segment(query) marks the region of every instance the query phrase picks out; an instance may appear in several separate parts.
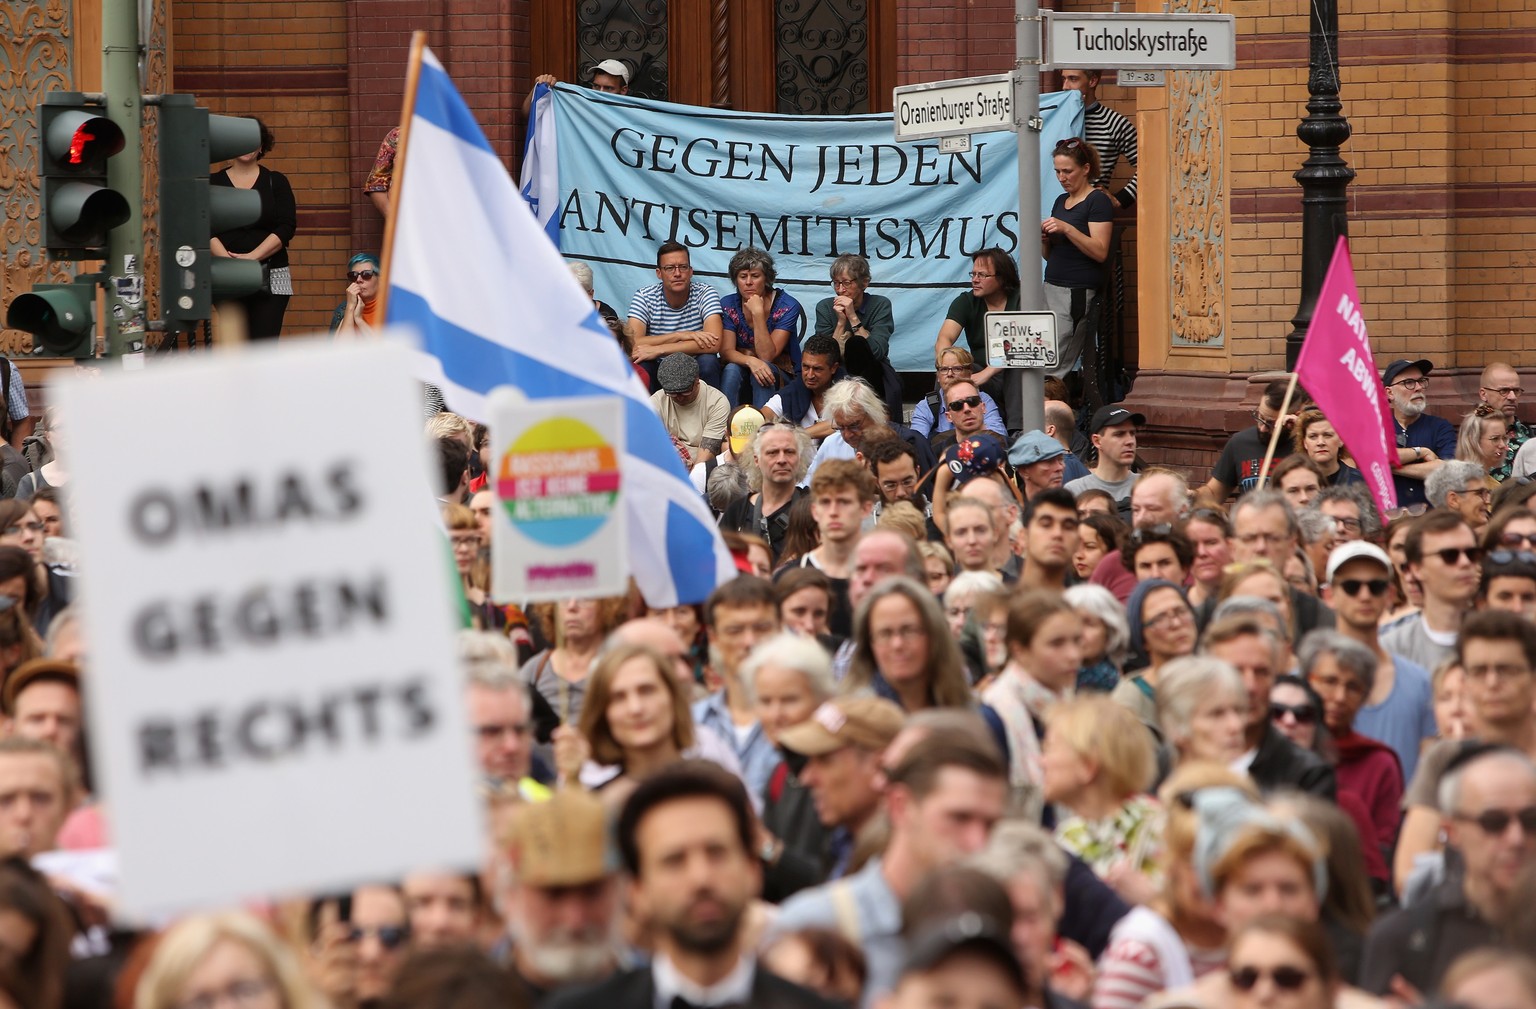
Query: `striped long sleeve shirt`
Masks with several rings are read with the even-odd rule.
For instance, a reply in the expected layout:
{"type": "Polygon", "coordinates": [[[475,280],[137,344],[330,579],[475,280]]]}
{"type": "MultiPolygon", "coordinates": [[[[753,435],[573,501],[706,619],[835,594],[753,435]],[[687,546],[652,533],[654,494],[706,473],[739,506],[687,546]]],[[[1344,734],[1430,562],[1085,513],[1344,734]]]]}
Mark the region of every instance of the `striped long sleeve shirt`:
{"type": "Polygon", "coordinates": [[[1115,197],[1122,207],[1132,206],[1136,199],[1137,137],[1135,127],[1127,117],[1097,101],[1084,111],[1084,138],[1098,150],[1102,163],[1101,174],[1094,182],[1094,186],[1107,185],[1112,177],[1120,157],[1124,156],[1133,167],[1132,178],[1115,197]]]}

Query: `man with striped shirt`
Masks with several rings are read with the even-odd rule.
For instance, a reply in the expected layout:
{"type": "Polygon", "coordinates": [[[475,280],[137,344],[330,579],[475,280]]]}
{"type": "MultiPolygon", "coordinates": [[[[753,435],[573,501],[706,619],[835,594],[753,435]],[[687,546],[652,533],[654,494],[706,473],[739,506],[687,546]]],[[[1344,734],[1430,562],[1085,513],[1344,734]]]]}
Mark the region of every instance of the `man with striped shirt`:
{"type": "Polygon", "coordinates": [[[658,362],[669,354],[680,352],[696,357],[699,367],[699,377],[708,385],[718,390],[721,383],[721,366],[718,354],[723,334],[723,323],[720,298],[717,291],[707,284],[695,283],[688,250],[680,243],[670,240],[659,247],[657,261],[658,283],[637,291],[630,304],[628,327],[634,347],[633,357],[649,375],[652,389],[656,388],[658,362]]]}
{"type": "Polygon", "coordinates": [[[1123,115],[1110,109],[1097,100],[1096,91],[1102,71],[1089,69],[1065,69],[1061,71],[1063,89],[1081,91],[1084,108],[1084,138],[1100,153],[1102,172],[1093,182],[1095,187],[1104,190],[1119,210],[1134,205],[1136,198],[1137,137],[1134,125],[1123,115]],[[1110,192],[1109,185],[1119,161],[1123,155],[1132,167],[1132,177],[1118,193],[1110,192]]]}

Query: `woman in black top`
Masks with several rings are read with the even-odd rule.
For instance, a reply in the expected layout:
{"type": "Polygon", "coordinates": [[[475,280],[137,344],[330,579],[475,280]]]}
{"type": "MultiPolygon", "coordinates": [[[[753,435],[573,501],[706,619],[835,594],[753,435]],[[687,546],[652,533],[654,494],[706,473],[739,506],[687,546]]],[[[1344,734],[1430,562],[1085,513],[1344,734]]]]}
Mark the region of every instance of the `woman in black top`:
{"type": "Polygon", "coordinates": [[[284,175],[258,164],[275,143],[274,134],[258,119],[261,141],[256,150],[238,157],[228,168],[210,177],[210,184],[256,191],[262,197],[262,215],[255,224],[226,231],[212,238],[210,248],[215,256],[258,261],[264,265],[266,277],[262,290],[240,299],[246,308],[249,339],[275,339],[279,336],[292,288],[287,248],[296,230],[296,203],[291,186],[284,175]]]}
{"type": "Polygon", "coordinates": [[[1100,172],[1100,157],[1093,146],[1080,138],[1070,138],[1057,143],[1053,158],[1056,176],[1065,192],[1053,203],[1052,216],[1041,223],[1042,257],[1046,260],[1045,289],[1047,307],[1057,315],[1059,365],[1047,373],[1059,378],[1073,369],[1092,336],[1099,312],[1098,300],[1105,283],[1105,265],[1110,245],[1114,207],[1108,195],[1091,185],[1100,172]]]}

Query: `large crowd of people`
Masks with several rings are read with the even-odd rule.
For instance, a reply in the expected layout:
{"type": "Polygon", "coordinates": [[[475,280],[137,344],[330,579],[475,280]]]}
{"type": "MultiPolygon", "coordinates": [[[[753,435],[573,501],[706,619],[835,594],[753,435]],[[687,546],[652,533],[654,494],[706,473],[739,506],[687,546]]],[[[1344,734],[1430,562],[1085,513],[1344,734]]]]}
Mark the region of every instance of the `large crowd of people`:
{"type": "MultiPolygon", "coordinates": [[[[111,847],[111,807],[97,800],[82,713],[92,663],[72,599],[75,574],[64,419],[11,414],[0,560],[0,1009],[372,1009],[846,1007],[893,1009],[1336,1009],[1452,1005],[1475,1009],[1536,1009],[1536,488],[1518,371],[1496,361],[1454,421],[1428,412],[1429,360],[1390,362],[1380,379],[1393,415],[1399,509],[1381,515],[1326,414],[1277,381],[1205,474],[1142,464],[1143,415],[1115,404],[1080,412],[1069,359],[1047,382],[1044,429],[1021,431],[1018,390],[985,361],[976,320],[1017,298],[1017,264],[1000,250],[982,250],[933,345],[936,389],[908,410],[888,361],[896,319],[857,255],[833,263],[830,296],[808,311],[777,287],[772,257],[748,248],[734,257],[728,294],[693,279],[686,247],[659,248],[656,283],[632,294],[626,320],[598,301],[713,512],[740,573],[697,604],[653,606],[639,593],[534,604],[492,596],[493,460],[484,426],[434,407],[424,430],[441,464],[440,515],[468,617],[457,650],[486,828],[483,865],[414,867],[397,879],[129,928],[115,918],[109,885],[67,867],[111,847]]],[[[1057,150],[1062,213],[1041,223],[1047,278],[1077,348],[1112,208],[1134,199],[1134,186],[1108,194],[1095,148],[1077,138],[1057,150]]],[[[360,337],[373,327],[379,260],[359,254],[332,329],[360,337]]],[[[628,71],[612,60],[595,69],[615,90],[628,71]]],[[[571,266],[595,302],[590,268],[571,266]]]]}

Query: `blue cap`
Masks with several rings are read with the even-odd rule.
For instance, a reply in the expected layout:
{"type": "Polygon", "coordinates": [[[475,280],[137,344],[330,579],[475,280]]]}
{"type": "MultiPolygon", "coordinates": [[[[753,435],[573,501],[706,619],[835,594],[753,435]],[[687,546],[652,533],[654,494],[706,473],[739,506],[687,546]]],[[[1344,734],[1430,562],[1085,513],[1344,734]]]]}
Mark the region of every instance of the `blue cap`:
{"type": "Polygon", "coordinates": [[[974,478],[999,472],[1005,457],[1004,443],[995,433],[984,431],[977,434],[959,439],[944,451],[941,464],[949,469],[953,476],[952,488],[958,489],[974,478]]]}
{"type": "Polygon", "coordinates": [[[1056,440],[1042,431],[1032,430],[1023,433],[1014,443],[1008,453],[1008,461],[1015,466],[1027,466],[1035,463],[1060,457],[1066,454],[1066,449],[1056,440]]]}

